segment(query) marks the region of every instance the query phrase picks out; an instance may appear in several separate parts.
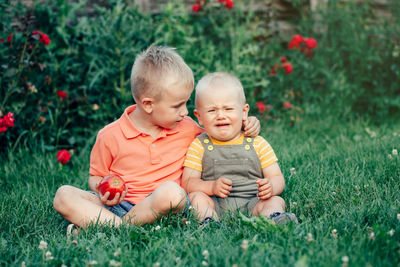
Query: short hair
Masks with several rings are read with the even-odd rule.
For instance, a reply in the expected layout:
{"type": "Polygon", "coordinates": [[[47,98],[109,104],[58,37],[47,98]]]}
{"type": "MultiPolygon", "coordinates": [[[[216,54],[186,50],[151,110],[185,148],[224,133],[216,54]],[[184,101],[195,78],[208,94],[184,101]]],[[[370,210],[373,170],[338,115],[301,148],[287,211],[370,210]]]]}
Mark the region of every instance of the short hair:
{"type": "Polygon", "coordinates": [[[133,65],[131,73],[131,80],[130,80],[132,95],[136,102],[146,93],[158,99],[161,98],[164,79],[173,75],[181,82],[187,86],[193,88],[194,84],[194,80],[193,73],[189,66],[185,63],[183,59],[175,50],[175,48],[151,45],[147,49],[137,56],[133,65]]]}
{"type": "Polygon", "coordinates": [[[246,100],[244,89],[239,79],[234,75],[230,73],[226,72],[213,72],[215,73],[210,73],[201,78],[197,84],[195,90],[195,102],[196,108],[198,105],[198,97],[202,90],[204,90],[210,87],[219,82],[226,82],[228,87],[228,85],[236,88],[238,92],[240,100],[241,101],[245,104],[246,100]]]}

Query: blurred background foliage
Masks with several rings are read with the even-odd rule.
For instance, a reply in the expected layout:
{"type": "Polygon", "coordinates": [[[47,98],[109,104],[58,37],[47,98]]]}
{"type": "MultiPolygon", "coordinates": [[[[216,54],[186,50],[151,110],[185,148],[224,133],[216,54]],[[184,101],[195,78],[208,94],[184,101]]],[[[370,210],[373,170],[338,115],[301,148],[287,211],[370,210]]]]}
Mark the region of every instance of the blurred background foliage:
{"type": "MultiPolygon", "coordinates": [[[[125,107],[133,103],[129,86],[130,71],[136,55],[151,44],[174,46],[193,70],[196,81],[208,72],[219,71],[228,71],[237,75],[243,83],[252,114],[259,117],[263,126],[278,122],[293,126],[310,117],[335,117],[346,121],[363,116],[378,124],[400,116],[400,2],[388,1],[389,17],[377,16],[369,1],[327,1],[325,8],[311,10],[300,8],[305,1],[292,1],[293,8],[297,9],[297,15],[289,19],[295,24],[296,34],[316,39],[318,43],[311,56],[288,47],[290,39],[269,28],[274,19],[251,8],[252,1],[234,1],[233,9],[227,9],[217,1],[208,1],[199,12],[193,12],[190,5],[182,1],[168,1],[158,12],[150,14],[140,11],[136,5],[123,1],[109,0],[86,12],[87,1],[35,1],[31,7],[17,1],[0,1],[1,28],[0,41],[0,111],[2,116],[10,112],[14,113],[15,125],[0,133],[0,150],[3,155],[22,146],[43,151],[51,151],[62,148],[79,150],[91,145],[98,130],[120,116],[125,107]],[[285,57],[294,70],[289,74],[279,68],[275,75],[270,71],[281,65],[281,57],[285,57]],[[52,42],[46,46],[32,33],[37,30],[47,34],[52,42]]],[[[193,101],[188,106],[193,111],[193,101]]]]}

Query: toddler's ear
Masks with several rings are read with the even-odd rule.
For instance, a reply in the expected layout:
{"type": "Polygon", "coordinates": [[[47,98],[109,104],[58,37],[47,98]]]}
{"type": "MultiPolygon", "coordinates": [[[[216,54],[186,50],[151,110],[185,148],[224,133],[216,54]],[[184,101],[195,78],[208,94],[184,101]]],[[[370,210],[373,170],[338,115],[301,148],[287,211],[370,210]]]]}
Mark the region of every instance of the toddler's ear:
{"type": "Polygon", "coordinates": [[[199,125],[203,125],[201,117],[199,112],[196,108],[194,111],[194,115],[197,117],[199,125]]]}
{"type": "Polygon", "coordinates": [[[248,116],[249,109],[249,105],[246,103],[243,108],[243,120],[247,120],[248,116]]]}

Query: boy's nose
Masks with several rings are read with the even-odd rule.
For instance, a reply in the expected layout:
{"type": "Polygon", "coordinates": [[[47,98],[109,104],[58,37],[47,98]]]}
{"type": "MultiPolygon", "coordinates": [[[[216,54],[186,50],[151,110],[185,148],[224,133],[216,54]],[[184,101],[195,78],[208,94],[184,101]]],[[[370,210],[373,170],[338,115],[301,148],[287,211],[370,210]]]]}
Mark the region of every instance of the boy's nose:
{"type": "Polygon", "coordinates": [[[223,110],[217,110],[216,112],[217,118],[223,118],[225,114],[223,110]]]}

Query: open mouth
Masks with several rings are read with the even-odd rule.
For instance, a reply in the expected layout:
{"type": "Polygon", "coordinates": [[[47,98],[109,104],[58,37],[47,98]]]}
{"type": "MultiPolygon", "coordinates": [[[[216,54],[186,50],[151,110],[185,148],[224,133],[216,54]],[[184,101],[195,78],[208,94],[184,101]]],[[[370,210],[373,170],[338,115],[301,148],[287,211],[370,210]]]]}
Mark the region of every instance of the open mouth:
{"type": "Polygon", "coordinates": [[[228,123],[220,123],[215,125],[217,126],[215,127],[225,127],[231,125],[228,123]]]}

